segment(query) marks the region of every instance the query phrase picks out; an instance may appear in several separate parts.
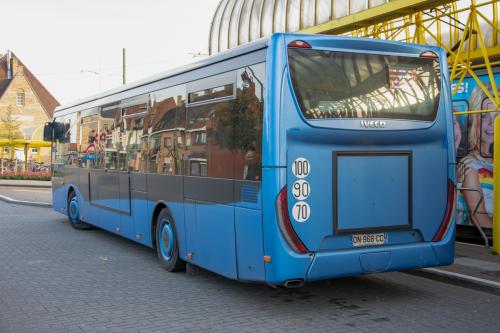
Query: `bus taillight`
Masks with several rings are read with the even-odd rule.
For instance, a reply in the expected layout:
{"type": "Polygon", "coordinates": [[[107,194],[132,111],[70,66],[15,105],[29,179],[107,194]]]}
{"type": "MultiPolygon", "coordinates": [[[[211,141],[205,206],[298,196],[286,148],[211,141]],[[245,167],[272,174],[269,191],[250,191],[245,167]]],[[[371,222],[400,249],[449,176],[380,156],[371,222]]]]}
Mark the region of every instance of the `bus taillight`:
{"type": "Polygon", "coordinates": [[[281,190],[277,197],[277,201],[276,201],[278,224],[281,231],[286,240],[289,245],[295,252],[302,253],[308,253],[309,251],[298,237],[293,228],[290,220],[288,212],[287,199],[287,188],[285,185],[281,190]]]}
{"type": "Polygon", "coordinates": [[[448,182],[448,195],[447,204],[445,212],[444,217],[439,228],[432,241],[434,242],[441,241],[445,235],[448,230],[453,218],[455,210],[456,193],[454,184],[450,179],[448,182]]]}
{"type": "Polygon", "coordinates": [[[294,48],[311,48],[311,46],[307,43],[301,40],[295,40],[297,41],[293,41],[287,45],[289,46],[287,47],[294,48]]]}
{"type": "Polygon", "coordinates": [[[438,55],[435,52],[431,51],[426,51],[420,54],[421,59],[422,58],[425,58],[438,59],[438,55]]]}

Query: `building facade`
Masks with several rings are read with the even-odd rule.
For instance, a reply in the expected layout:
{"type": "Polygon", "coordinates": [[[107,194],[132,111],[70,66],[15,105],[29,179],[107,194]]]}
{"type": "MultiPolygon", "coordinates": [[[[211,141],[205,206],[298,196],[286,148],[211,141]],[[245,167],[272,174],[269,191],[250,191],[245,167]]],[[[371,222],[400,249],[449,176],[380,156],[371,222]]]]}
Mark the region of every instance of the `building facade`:
{"type": "Polygon", "coordinates": [[[41,148],[37,143],[43,142],[43,125],[52,118],[53,111],[59,104],[53,96],[13,52],[9,51],[4,55],[0,55],[0,139],[1,145],[0,152],[5,160],[15,158],[20,159],[24,158],[24,151],[27,147],[28,159],[50,165],[50,147],[41,148]],[[14,141],[16,146],[11,146],[14,141]]]}

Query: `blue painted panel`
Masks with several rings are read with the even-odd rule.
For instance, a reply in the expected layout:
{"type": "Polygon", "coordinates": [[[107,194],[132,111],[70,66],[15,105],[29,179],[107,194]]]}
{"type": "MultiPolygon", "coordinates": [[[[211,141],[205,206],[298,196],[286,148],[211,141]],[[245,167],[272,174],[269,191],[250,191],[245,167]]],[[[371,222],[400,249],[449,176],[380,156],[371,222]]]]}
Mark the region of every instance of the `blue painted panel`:
{"type": "Polygon", "coordinates": [[[186,253],[198,253],[197,243],[198,244],[197,238],[196,221],[196,205],[194,200],[184,199],[184,221],[185,229],[186,249],[186,253]]]}
{"type": "Polygon", "coordinates": [[[445,246],[447,248],[446,254],[438,258],[431,243],[421,243],[395,246],[383,252],[376,248],[368,249],[358,249],[347,252],[343,251],[339,252],[324,252],[315,254],[313,262],[307,276],[308,281],[351,276],[375,272],[401,270],[416,268],[427,267],[448,264],[453,255],[453,242],[448,240],[445,246]]]}
{"type": "Polygon", "coordinates": [[[53,210],[60,213],[67,214],[67,207],[66,209],[67,201],[67,191],[68,191],[66,186],[61,186],[56,189],[53,187],[54,189],[52,195],[52,200],[53,210]]]}
{"type": "Polygon", "coordinates": [[[234,207],[226,205],[208,203],[196,201],[195,205],[196,217],[195,224],[196,250],[193,254],[193,262],[199,266],[233,279],[237,278],[234,213],[234,207]]]}
{"type": "MultiPolygon", "coordinates": [[[[95,221],[95,225],[105,230],[109,231],[113,233],[117,233],[117,229],[121,226],[120,220],[121,214],[110,210],[94,206],[91,206],[92,217],[95,221]]],[[[117,198],[116,203],[119,202],[117,198]]]]}
{"type": "Polygon", "coordinates": [[[408,156],[337,156],[337,163],[338,168],[337,173],[338,230],[347,229],[355,229],[409,225],[409,214],[408,200],[409,192],[408,179],[409,175],[408,156]]]}
{"type": "Polygon", "coordinates": [[[263,255],[262,215],[261,211],[241,208],[235,208],[235,220],[236,242],[238,273],[238,278],[243,280],[262,281],[265,279],[263,255]]]}

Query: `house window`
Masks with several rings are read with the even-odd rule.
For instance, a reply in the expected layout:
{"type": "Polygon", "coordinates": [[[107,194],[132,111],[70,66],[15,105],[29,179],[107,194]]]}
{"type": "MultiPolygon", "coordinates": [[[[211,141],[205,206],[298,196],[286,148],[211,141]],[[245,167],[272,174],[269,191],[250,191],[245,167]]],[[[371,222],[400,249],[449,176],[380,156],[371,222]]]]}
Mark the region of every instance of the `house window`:
{"type": "Polygon", "coordinates": [[[38,153],[38,148],[32,148],[31,151],[33,153],[38,153]]]}
{"type": "Polygon", "coordinates": [[[206,144],[206,132],[198,132],[196,133],[195,134],[195,144],[206,144]]]}
{"type": "Polygon", "coordinates": [[[24,107],[25,105],[25,96],[24,89],[23,91],[22,89],[17,92],[17,100],[16,98],[17,103],[17,107],[24,107]]]}

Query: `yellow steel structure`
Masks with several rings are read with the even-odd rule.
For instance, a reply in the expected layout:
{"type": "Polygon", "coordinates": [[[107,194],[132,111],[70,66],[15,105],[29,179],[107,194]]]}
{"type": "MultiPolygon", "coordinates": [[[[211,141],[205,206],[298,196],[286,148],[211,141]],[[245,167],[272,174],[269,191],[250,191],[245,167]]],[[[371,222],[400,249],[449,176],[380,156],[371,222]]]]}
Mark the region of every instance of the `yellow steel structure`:
{"type": "Polygon", "coordinates": [[[461,1],[453,1],[397,0],[353,14],[302,30],[303,33],[339,34],[360,37],[368,37],[393,40],[423,44],[437,45],[445,49],[447,53],[452,81],[457,80],[451,94],[455,94],[463,79],[468,75],[473,78],[497,108],[492,110],[472,110],[465,113],[494,112],[500,111],[500,99],[493,75],[492,67],[500,64],[500,36],[498,6],[499,0],[481,1],[477,0],[461,1]],[[490,92],[480,80],[477,71],[485,69],[492,87],[490,92]]]}

